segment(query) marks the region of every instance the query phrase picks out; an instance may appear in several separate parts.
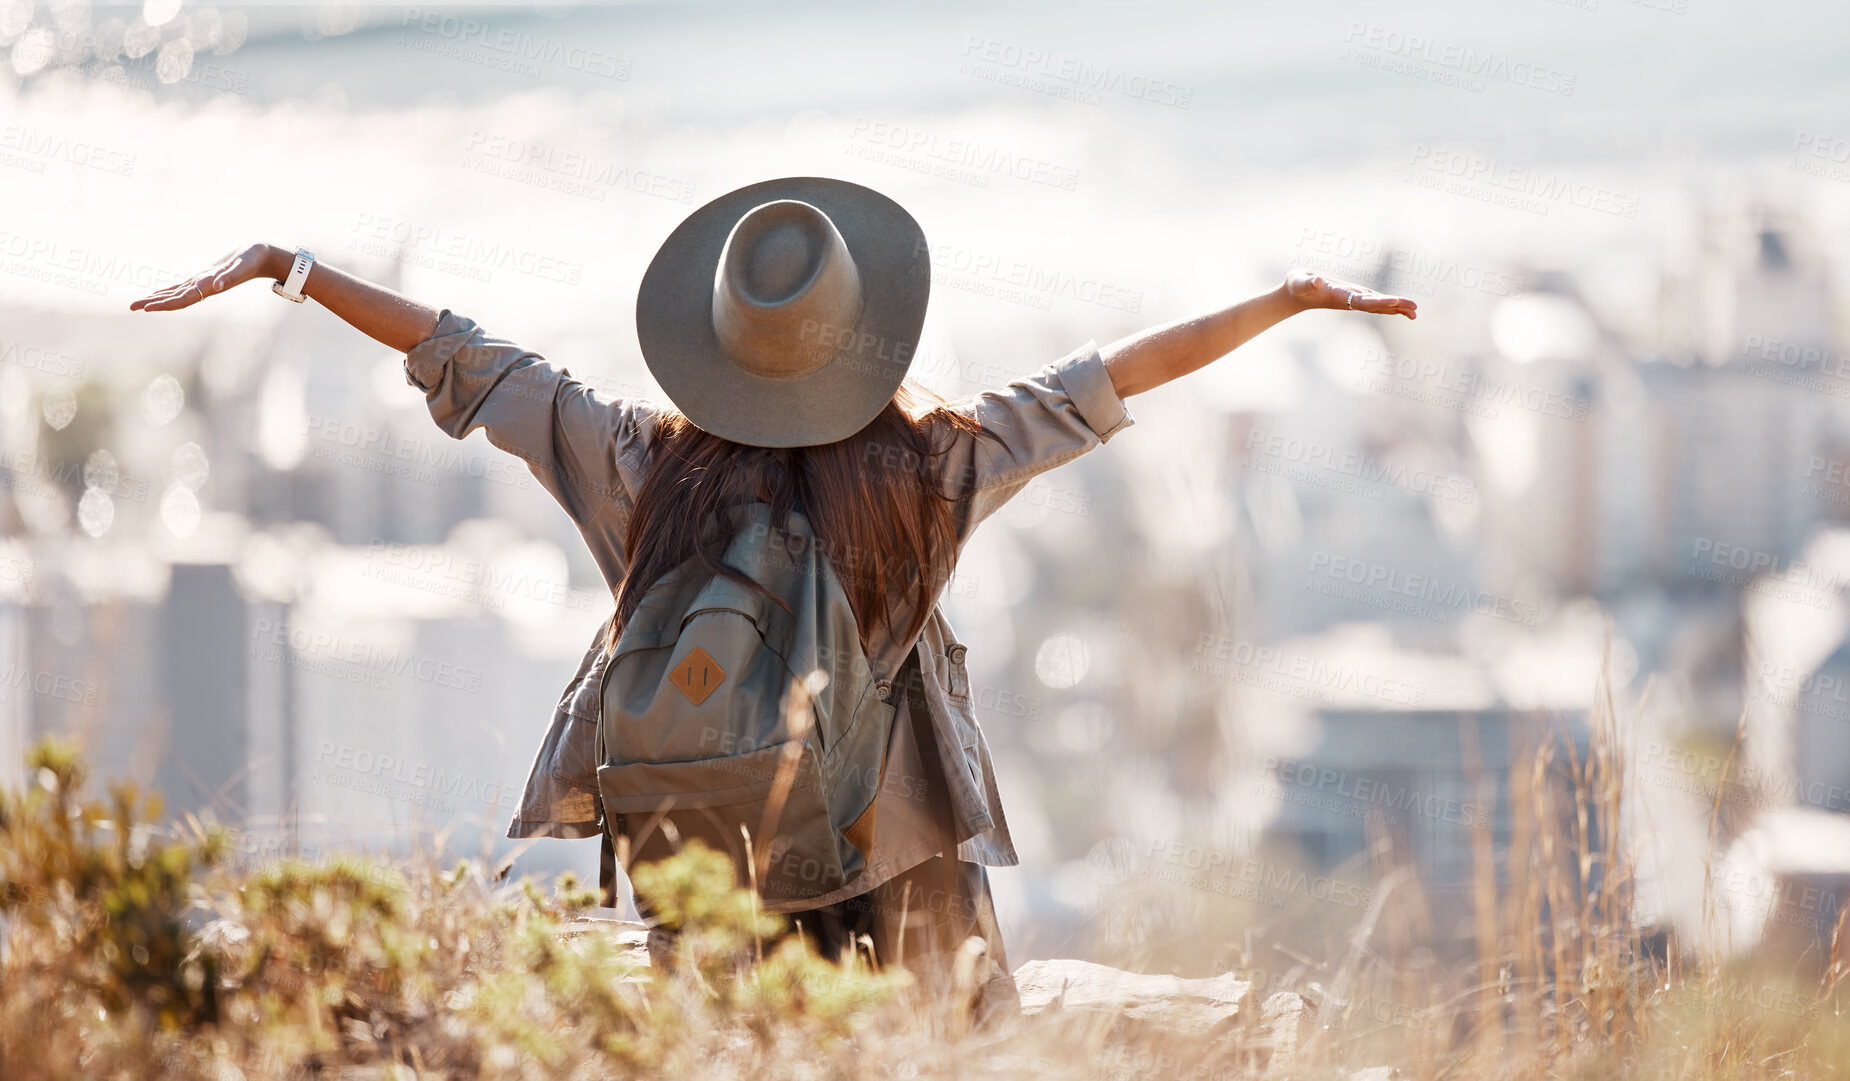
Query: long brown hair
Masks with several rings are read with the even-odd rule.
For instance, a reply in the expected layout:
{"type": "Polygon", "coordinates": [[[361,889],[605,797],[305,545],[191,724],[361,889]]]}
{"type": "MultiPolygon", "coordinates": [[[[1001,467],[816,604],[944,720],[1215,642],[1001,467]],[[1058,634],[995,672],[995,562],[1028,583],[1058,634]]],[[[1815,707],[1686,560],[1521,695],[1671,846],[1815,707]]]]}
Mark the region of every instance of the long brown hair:
{"type": "Polygon", "coordinates": [[[627,570],[615,593],[616,609],[605,640],[612,648],[650,586],[673,568],[695,557],[706,570],[764,591],[760,585],[722,560],[729,541],[726,510],[736,503],[761,501],[770,505],[772,525],[782,531],[793,508],[809,521],[818,549],[828,557],[855,613],[864,652],[880,631],[893,631],[902,612],[912,616],[894,637],[904,640],[921,632],[955,561],[954,497],[948,493],[941,459],[957,431],[992,437],[969,410],[957,407],[927,389],[904,383],[875,419],[854,435],[835,443],[791,448],[764,448],[733,442],[695,427],[682,413],[670,410],[659,419],[652,465],[639,490],[626,541],[627,570]]]}

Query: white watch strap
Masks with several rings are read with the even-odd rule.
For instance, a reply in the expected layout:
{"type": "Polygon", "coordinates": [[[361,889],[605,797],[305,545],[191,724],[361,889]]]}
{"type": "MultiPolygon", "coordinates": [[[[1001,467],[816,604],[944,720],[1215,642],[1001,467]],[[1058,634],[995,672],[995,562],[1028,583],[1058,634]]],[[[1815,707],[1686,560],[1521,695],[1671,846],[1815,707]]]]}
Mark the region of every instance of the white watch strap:
{"type": "Polygon", "coordinates": [[[307,297],[301,292],[315,260],[314,254],[303,247],[297,250],[291,269],[285,281],[273,284],[273,291],[294,302],[303,303],[307,297]]]}

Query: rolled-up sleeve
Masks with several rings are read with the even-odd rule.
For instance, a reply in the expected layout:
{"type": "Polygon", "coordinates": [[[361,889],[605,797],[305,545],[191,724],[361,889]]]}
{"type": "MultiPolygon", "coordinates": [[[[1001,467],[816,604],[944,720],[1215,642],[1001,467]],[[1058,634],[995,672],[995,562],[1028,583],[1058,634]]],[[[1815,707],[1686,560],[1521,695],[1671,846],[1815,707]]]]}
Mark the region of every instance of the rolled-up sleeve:
{"type": "Polygon", "coordinates": [[[969,407],[984,434],[957,432],[944,461],[947,494],[960,501],[959,540],[1042,473],[1075,458],[1100,445],[1135,422],[1113,385],[1095,342],[1089,343],[1027,377],[974,396],[969,407]]]}
{"type": "Polygon", "coordinates": [[[488,334],[471,319],[444,308],[432,334],[405,354],[406,382],[424,392],[430,415],[439,428],[458,440],[482,428],[493,445],[520,458],[578,526],[608,582],[621,581],[628,522],[660,408],[642,399],[606,399],[537,353],[488,334]]]}

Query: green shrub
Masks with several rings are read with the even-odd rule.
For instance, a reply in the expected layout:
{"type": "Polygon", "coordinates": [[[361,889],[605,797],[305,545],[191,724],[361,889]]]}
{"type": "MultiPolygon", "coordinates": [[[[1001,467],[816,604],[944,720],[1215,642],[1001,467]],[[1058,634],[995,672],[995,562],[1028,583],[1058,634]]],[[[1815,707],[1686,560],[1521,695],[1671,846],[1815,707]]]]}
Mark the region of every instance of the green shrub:
{"type": "Polygon", "coordinates": [[[678,933],[673,975],[652,972],[645,952],[577,916],[598,898],[565,875],[550,896],[531,880],[495,885],[481,865],[464,860],[446,872],[347,856],[318,861],[284,859],[243,872],[227,865],[228,835],[190,821],[171,831],[153,828],[159,803],[118,785],[107,803],[82,800],[83,764],[72,745],[46,741],[27,760],[36,783],[23,793],[0,793],[0,906],[6,938],[0,957],[0,1077],[12,1080],[171,1076],[221,1079],[227,1061],[249,1078],[302,1076],[302,1071],[335,1068],[457,1076],[554,1077],[572,1073],[679,1076],[792,1033],[847,1037],[890,1003],[904,975],[838,968],[793,938],[782,941],[761,966],[748,963],[784,922],[759,912],[751,893],[735,888],[725,858],[696,845],[638,873],[638,881],[678,933]]]}

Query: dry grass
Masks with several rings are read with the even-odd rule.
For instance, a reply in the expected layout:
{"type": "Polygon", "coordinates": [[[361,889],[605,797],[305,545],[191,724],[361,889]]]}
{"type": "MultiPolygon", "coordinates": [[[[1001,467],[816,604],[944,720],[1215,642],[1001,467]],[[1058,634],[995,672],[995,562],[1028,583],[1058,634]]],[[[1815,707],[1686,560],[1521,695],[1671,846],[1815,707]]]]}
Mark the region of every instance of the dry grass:
{"type": "MultiPolygon", "coordinates": [[[[636,873],[636,886],[677,931],[671,969],[654,970],[608,933],[574,932],[572,920],[594,897],[568,878],[546,892],[531,882],[499,883],[481,862],[284,861],[246,870],[228,866],[226,836],[191,822],[177,831],[149,829],[159,810],[121,787],[104,800],[84,799],[81,761],[68,746],[40,744],[29,759],[36,785],[0,799],[0,1070],[8,1081],[74,1078],[520,1077],[1344,1077],[1365,1066],[1393,1066],[1413,1078],[1841,1078],[1850,1075],[1850,1022],[1844,1015],[1850,945],[1840,918],[1827,960],[1810,967],[1770,958],[1729,961],[1712,945],[1651,936],[1633,920],[1633,869],[1624,832],[1626,743],[1608,695],[1582,748],[1556,728],[1529,730],[1504,779],[1513,830],[1502,852],[1483,829],[1471,837],[1473,957],[1446,963],[1435,953],[1431,914],[1418,880],[1381,845],[1368,904],[1327,940],[1330,948],[1259,991],[1302,991],[1315,1019],[1288,1063],[1250,1023],[1208,1041],[1153,1036],[1107,1018],[1028,1016],[970,1028],[960,1004],[927,994],[901,971],[818,957],[732,884],[730,863],[698,847],[636,873]]],[[[1473,728],[1461,726],[1470,785],[1488,800],[1499,784],[1480,764],[1473,728]]]]}

